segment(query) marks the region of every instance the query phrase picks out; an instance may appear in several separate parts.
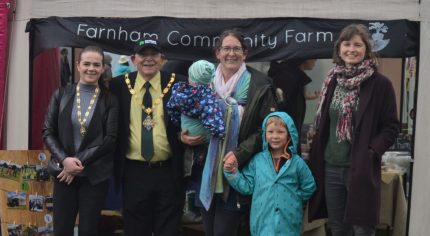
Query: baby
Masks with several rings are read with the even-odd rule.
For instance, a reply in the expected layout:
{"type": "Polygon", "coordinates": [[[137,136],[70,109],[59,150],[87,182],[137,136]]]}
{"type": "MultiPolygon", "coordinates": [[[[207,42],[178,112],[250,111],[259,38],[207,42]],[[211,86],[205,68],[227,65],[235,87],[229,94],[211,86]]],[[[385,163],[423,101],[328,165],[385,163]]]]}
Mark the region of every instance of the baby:
{"type": "Polygon", "coordinates": [[[212,135],[219,138],[223,138],[225,135],[225,127],[222,113],[218,104],[219,99],[211,86],[214,76],[215,68],[214,64],[204,60],[200,60],[193,63],[189,69],[189,83],[179,82],[173,85],[172,90],[172,95],[166,106],[169,115],[172,121],[177,124],[181,124],[182,130],[188,130],[188,134],[192,136],[204,136],[209,141],[212,135]]]}

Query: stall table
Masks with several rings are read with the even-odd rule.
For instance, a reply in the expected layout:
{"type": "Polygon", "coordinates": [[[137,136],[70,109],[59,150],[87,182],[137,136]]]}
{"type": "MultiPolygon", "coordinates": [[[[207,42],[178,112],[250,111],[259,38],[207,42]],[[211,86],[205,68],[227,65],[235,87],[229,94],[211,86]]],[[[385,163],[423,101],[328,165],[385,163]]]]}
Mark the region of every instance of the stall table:
{"type": "Polygon", "coordinates": [[[381,176],[381,198],[380,219],[380,223],[377,228],[388,229],[391,236],[402,236],[406,235],[406,227],[407,207],[407,203],[403,187],[402,178],[403,174],[399,171],[390,169],[383,169],[381,176]]]}

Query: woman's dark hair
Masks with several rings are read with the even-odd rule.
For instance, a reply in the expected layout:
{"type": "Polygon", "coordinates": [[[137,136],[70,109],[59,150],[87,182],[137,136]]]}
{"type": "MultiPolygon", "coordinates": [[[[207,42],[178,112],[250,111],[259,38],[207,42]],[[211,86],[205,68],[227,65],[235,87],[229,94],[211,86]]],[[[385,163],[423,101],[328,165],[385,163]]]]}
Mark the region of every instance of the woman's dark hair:
{"type": "MultiPolygon", "coordinates": [[[[101,63],[104,68],[104,53],[103,49],[97,46],[95,46],[91,45],[86,47],[79,53],[78,62],[79,64],[82,58],[82,54],[86,52],[94,52],[102,56],[102,60],[101,63]]],[[[102,73],[99,78],[98,83],[99,87],[102,91],[103,92],[107,93],[108,91],[108,90],[104,83],[104,73],[102,73]]]]}
{"type": "Polygon", "coordinates": [[[67,54],[68,56],[68,50],[66,48],[62,48],[60,52],[61,57],[60,60],[64,63],[68,63],[67,54]]]}
{"type": "Polygon", "coordinates": [[[68,54],[68,50],[66,48],[62,48],[60,52],[61,55],[67,55],[68,54]]]}
{"type": "Polygon", "coordinates": [[[339,54],[340,50],[340,46],[343,41],[347,41],[352,39],[356,35],[360,36],[366,47],[366,51],[364,59],[372,59],[376,61],[376,56],[372,51],[372,47],[370,39],[370,35],[367,27],[362,24],[351,24],[342,29],[342,30],[338,39],[335,43],[333,55],[333,61],[334,63],[344,65],[344,61],[341,58],[339,54]]]}
{"type": "Polygon", "coordinates": [[[234,29],[229,29],[225,30],[220,34],[219,39],[216,43],[214,50],[217,51],[219,51],[222,45],[223,41],[227,36],[231,36],[236,38],[240,43],[244,53],[247,53],[248,49],[248,47],[246,43],[245,38],[242,32],[237,28],[232,28],[234,29]]]}
{"type": "Polygon", "coordinates": [[[104,54],[103,49],[97,46],[91,46],[93,45],[89,46],[88,46],[84,48],[83,49],[79,54],[78,60],[78,64],[81,60],[82,54],[86,52],[93,52],[97,53],[102,56],[102,64],[104,61],[104,54]]]}

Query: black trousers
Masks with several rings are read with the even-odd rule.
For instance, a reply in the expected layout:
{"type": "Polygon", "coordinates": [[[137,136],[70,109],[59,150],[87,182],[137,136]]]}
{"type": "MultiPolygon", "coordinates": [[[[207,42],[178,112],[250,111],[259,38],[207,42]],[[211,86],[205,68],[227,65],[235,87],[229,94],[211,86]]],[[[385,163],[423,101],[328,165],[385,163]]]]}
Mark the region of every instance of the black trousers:
{"type": "Polygon", "coordinates": [[[180,221],[183,206],[182,199],[184,198],[183,193],[176,184],[172,170],[170,165],[166,165],[153,167],[147,165],[143,162],[139,161],[126,160],[124,175],[123,195],[124,205],[123,213],[124,219],[124,230],[126,236],[174,236],[179,235],[180,225],[180,221]]]}
{"type": "Polygon", "coordinates": [[[79,224],[78,229],[79,236],[98,236],[98,227],[100,218],[100,214],[104,204],[108,188],[108,180],[92,186],[86,177],[76,177],[70,185],[68,185],[63,182],[60,183],[56,178],[54,181],[54,190],[53,199],[54,207],[53,211],[54,219],[54,236],[73,236],[75,223],[78,212],[79,214],[79,224]]]}

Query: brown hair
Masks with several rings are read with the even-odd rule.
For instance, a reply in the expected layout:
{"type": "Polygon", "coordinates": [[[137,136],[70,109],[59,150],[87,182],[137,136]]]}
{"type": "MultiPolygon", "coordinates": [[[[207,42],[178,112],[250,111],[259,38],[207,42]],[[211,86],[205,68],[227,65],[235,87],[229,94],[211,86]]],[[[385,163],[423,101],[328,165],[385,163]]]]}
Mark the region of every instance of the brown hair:
{"type": "Polygon", "coordinates": [[[222,45],[223,41],[227,36],[231,36],[236,38],[240,43],[243,50],[243,53],[247,53],[248,51],[248,47],[246,43],[245,38],[242,32],[237,28],[232,28],[234,29],[229,29],[225,30],[220,34],[219,39],[216,43],[214,50],[217,51],[219,51],[222,45]]]}
{"type": "Polygon", "coordinates": [[[104,61],[104,54],[103,49],[97,46],[88,46],[84,48],[83,49],[79,54],[78,60],[78,64],[81,60],[82,54],[86,52],[93,52],[97,53],[102,56],[102,65],[104,61]]]}
{"type": "Polygon", "coordinates": [[[342,30],[337,41],[335,42],[333,56],[333,61],[334,63],[344,65],[344,61],[341,58],[339,54],[340,50],[340,46],[343,41],[347,41],[352,39],[356,35],[360,36],[366,47],[366,51],[364,59],[372,59],[376,61],[376,56],[372,51],[372,47],[370,39],[370,35],[367,27],[362,24],[351,24],[342,29],[342,30]]]}
{"type": "MultiPolygon", "coordinates": [[[[101,66],[104,67],[104,53],[103,49],[97,46],[89,45],[91,46],[86,46],[79,54],[79,56],[77,62],[80,63],[83,54],[87,52],[94,52],[102,56],[101,66]]],[[[102,91],[107,92],[107,89],[104,83],[104,73],[102,73],[99,78],[98,83],[99,86],[102,91]]]]}

